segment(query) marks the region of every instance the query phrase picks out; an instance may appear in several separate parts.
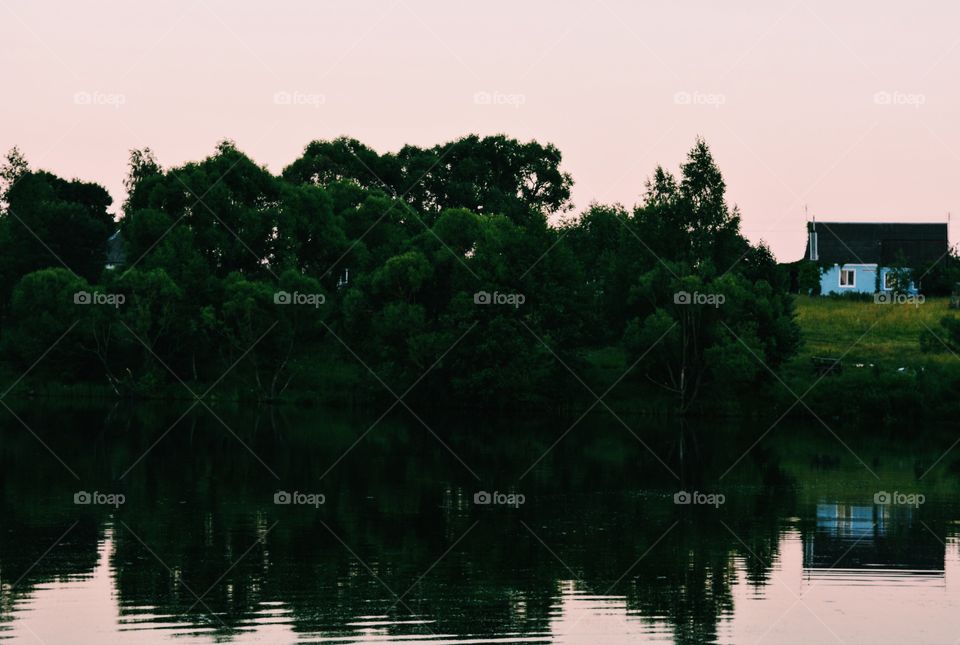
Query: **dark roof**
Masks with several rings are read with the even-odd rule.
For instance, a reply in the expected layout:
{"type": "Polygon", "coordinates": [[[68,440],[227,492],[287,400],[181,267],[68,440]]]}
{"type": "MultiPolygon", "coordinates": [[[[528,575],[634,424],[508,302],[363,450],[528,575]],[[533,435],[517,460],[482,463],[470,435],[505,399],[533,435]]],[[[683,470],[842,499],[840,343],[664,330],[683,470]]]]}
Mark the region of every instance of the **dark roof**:
{"type": "MultiPolygon", "coordinates": [[[[849,223],[816,221],[807,223],[808,231],[815,229],[817,233],[818,261],[824,264],[865,263],[891,267],[896,262],[901,253],[909,267],[929,266],[944,260],[948,251],[948,229],[946,223],[849,223]]],[[[808,245],[805,257],[810,258],[808,245]]]]}
{"type": "Polygon", "coordinates": [[[119,229],[107,240],[106,263],[110,265],[121,265],[125,264],[126,258],[126,252],[124,242],[119,229]]]}

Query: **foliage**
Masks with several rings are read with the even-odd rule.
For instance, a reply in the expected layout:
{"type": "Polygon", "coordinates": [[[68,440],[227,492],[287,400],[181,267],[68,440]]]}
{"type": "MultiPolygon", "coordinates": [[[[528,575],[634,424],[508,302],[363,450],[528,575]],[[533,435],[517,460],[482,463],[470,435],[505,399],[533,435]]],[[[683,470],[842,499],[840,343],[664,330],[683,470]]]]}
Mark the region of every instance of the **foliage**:
{"type": "Polygon", "coordinates": [[[939,329],[929,328],[922,332],[919,337],[921,350],[926,353],[951,352],[955,357],[960,349],[960,319],[953,315],[941,317],[939,329]]]}
{"type": "Polygon", "coordinates": [[[86,281],[63,268],[48,268],[27,274],[18,283],[13,291],[10,306],[10,318],[13,322],[6,331],[3,340],[4,355],[21,370],[27,369],[40,357],[47,353],[47,358],[35,367],[51,374],[85,366],[88,361],[78,342],[83,333],[83,328],[68,332],[72,326],[77,327],[86,311],[75,304],[75,293],[90,293],[91,288],[86,281]]]}
{"type": "Polygon", "coordinates": [[[937,297],[949,295],[957,290],[957,286],[960,282],[960,255],[956,246],[949,248],[946,256],[931,264],[912,267],[911,272],[918,287],[924,295],[937,297]]]}
{"type": "Polygon", "coordinates": [[[799,340],[787,284],[766,245],[751,246],[739,231],[739,212],[726,206],[725,184],[706,144],[699,139],[681,168],[680,180],[660,167],[647,184],[645,199],[629,216],[623,209],[595,207],[571,229],[572,243],[593,278],[604,320],[617,322],[631,361],[643,361],[646,378],[678,396],[680,410],[687,410],[706,388],[752,383],[763,368],[775,369],[796,350],[799,340]],[[607,294],[627,295],[622,305],[613,304],[607,294]]]}
{"type": "Polygon", "coordinates": [[[8,299],[15,283],[25,274],[46,267],[61,266],[89,281],[97,280],[104,262],[106,241],[114,229],[112,216],[107,212],[112,200],[106,190],[98,185],[77,180],[67,181],[45,171],[30,171],[15,149],[10,155],[2,173],[6,183],[3,196],[5,207],[0,215],[0,238],[4,251],[0,256],[0,298],[8,299]]]}
{"type": "Polygon", "coordinates": [[[446,208],[465,208],[479,214],[502,214],[522,224],[568,208],[572,178],[559,169],[562,154],[553,146],[534,142],[522,143],[501,135],[482,138],[473,135],[425,149],[406,145],[397,153],[378,154],[356,140],[343,138],[332,141],[314,141],[307,146],[303,155],[283,171],[283,178],[290,182],[323,185],[346,180],[366,189],[381,189],[389,194],[401,196],[414,212],[430,222],[446,208]]]}
{"type": "Polygon", "coordinates": [[[813,262],[807,261],[801,261],[798,263],[797,274],[799,293],[807,295],[820,295],[821,287],[821,279],[823,268],[813,262]]]}
{"type": "Polygon", "coordinates": [[[365,395],[496,406],[564,401],[588,395],[580,380],[590,352],[608,347],[626,348],[629,361],[640,363],[632,382],[670,389],[684,411],[705,391],[716,392],[755,382],[766,368],[777,369],[798,346],[787,280],[766,245],[752,245],[741,235],[739,212],[725,203],[725,182],[705,143],[698,139],[677,177],[657,167],[641,204],[632,209],[594,204],[579,217],[551,227],[547,218],[568,212],[571,182],[553,145],[473,135],[429,148],[409,146],[383,155],[350,138],[313,142],[277,177],[225,140],[206,159],[164,169],[149,148],[131,151],[121,220],[117,224],[108,212],[110,198],[102,187],[33,170],[15,149],[2,169],[4,209],[0,218],[0,285],[5,306],[3,347],[8,361],[28,366],[75,320],[77,329],[58,348],[54,365],[69,365],[80,380],[107,381],[117,394],[144,394],[183,384],[200,393],[214,385],[238,397],[272,400],[284,397],[296,378],[306,387],[329,384],[316,370],[362,376],[365,395]],[[127,264],[104,270],[105,244],[119,225],[127,264]],[[677,303],[678,292],[724,295],[722,306],[677,303]],[[110,305],[79,306],[67,297],[80,290],[113,298],[110,305]]]}
{"type": "MultiPolygon", "coordinates": [[[[891,265],[888,274],[890,281],[891,291],[896,294],[904,294],[908,293],[912,282],[914,281],[914,275],[920,275],[908,266],[908,262],[903,252],[899,251],[891,265]]],[[[877,272],[875,291],[880,292],[886,285],[880,284],[880,272],[877,272]]]]}

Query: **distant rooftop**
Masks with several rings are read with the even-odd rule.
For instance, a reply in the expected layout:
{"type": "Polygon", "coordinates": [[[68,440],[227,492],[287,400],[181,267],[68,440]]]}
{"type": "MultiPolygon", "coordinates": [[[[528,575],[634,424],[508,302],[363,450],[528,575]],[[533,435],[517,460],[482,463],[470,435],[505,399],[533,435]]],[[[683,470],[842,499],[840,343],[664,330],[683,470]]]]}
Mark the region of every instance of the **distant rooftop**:
{"type": "MultiPolygon", "coordinates": [[[[815,221],[807,223],[808,232],[817,231],[818,262],[827,264],[864,263],[891,267],[902,254],[910,266],[933,265],[945,259],[949,247],[948,238],[948,228],[946,223],[892,223],[840,222],[815,221]]],[[[809,240],[805,257],[810,258],[809,240]]]]}
{"type": "Polygon", "coordinates": [[[119,229],[107,240],[106,260],[106,264],[112,266],[120,266],[125,264],[126,260],[126,252],[124,242],[119,229]]]}

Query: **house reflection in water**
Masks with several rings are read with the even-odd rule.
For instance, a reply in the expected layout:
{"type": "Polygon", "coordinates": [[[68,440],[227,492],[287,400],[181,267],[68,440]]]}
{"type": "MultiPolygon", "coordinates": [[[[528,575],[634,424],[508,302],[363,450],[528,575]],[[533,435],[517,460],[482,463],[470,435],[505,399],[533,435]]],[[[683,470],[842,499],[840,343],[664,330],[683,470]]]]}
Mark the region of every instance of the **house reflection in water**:
{"type": "Polygon", "coordinates": [[[803,558],[804,577],[808,580],[829,581],[844,583],[887,580],[901,583],[944,584],[945,545],[920,522],[915,507],[902,505],[827,503],[818,503],[816,509],[816,525],[813,531],[804,531],[803,538],[804,553],[803,558]]]}

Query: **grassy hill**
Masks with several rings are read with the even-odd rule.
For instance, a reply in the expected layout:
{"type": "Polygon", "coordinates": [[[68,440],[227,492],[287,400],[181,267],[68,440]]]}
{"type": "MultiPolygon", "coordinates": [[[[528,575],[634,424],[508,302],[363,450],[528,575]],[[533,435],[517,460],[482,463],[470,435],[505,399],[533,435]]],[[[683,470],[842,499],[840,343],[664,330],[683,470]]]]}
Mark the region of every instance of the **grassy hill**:
{"type": "MultiPolygon", "coordinates": [[[[868,423],[879,421],[907,425],[926,419],[944,420],[955,417],[960,408],[960,355],[949,349],[941,341],[933,340],[933,351],[921,351],[920,338],[926,331],[945,341],[946,336],[940,321],[947,316],[957,316],[960,312],[949,309],[949,298],[931,298],[918,305],[882,305],[869,301],[799,296],[795,302],[803,343],[797,355],[783,367],[782,377],[797,396],[802,396],[804,404],[824,418],[845,418],[868,423]],[[813,356],[842,358],[843,374],[819,377],[810,362],[813,356]]],[[[775,382],[774,395],[780,397],[784,403],[794,403],[794,395],[780,384],[775,382]]]]}
{"type": "Polygon", "coordinates": [[[916,368],[935,365],[960,367],[960,357],[940,345],[942,351],[926,353],[920,351],[919,337],[923,332],[930,331],[945,340],[940,321],[943,317],[957,315],[958,311],[949,309],[949,298],[931,298],[918,305],[880,305],[873,302],[799,295],[796,300],[797,318],[802,333],[803,343],[798,354],[787,368],[792,370],[809,368],[812,356],[839,357],[845,354],[843,361],[845,366],[858,363],[871,364],[883,368],[916,368]]]}

